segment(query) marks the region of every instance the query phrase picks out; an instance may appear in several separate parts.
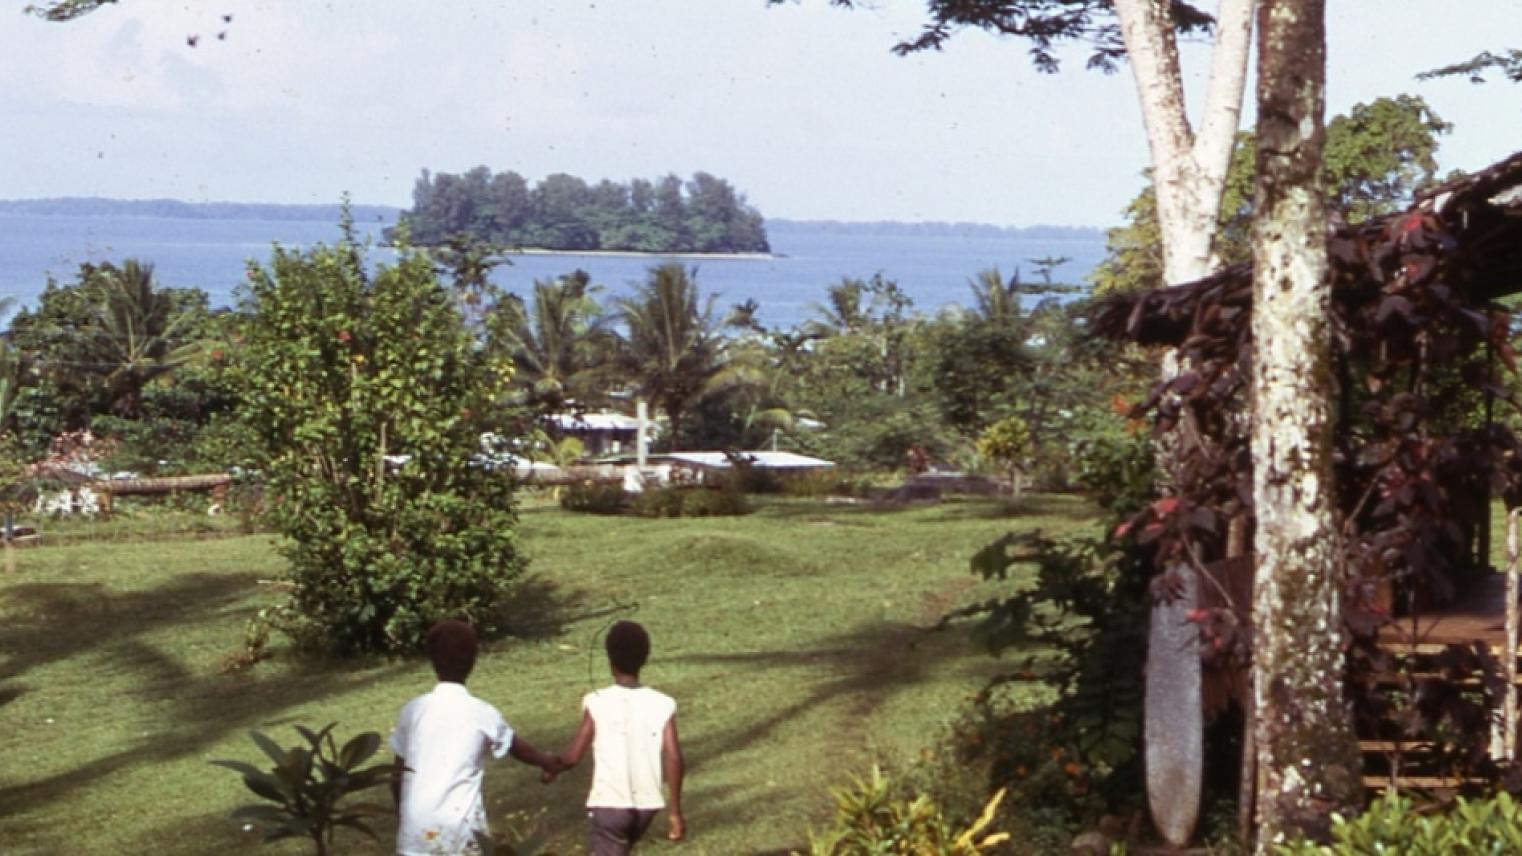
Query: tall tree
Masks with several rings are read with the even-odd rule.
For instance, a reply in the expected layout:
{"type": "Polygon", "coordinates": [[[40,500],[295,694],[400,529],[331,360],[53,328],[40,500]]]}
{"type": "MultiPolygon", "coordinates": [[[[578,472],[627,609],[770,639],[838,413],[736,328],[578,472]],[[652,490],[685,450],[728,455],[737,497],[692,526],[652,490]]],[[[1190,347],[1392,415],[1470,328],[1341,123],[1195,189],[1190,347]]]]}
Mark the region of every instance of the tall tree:
{"type": "Polygon", "coordinates": [[[1210,273],[1217,263],[1212,244],[1233,143],[1239,123],[1251,34],[1253,0],[1221,0],[1215,20],[1215,42],[1201,125],[1197,134],[1188,119],[1176,37],[1175,4],[1153,0],[1115,0],[1115,10],[1121,24],[1127,57],[1134,73],[1150,150],[1162,244],[1164,280],[1170,285],[1190,281],[1210,273]]]}
{"type": "Polygon", "coordinates": [[[670,440],[679,438],[687,411],[705,394],[724,366],[725,346],[714,311],[716,295],[703,299],[696,284],[696,272],[674,262],[653,267],[633,297],[618,300],[618,317],[624,327],[624,363],[640,391],[667,416],[670,440]]]}
{"type": "Polygon", "coordinates": [[[503,337],[514,365],[513,385],[522,391],[528,404],[543,415],[564,410],[573,400],[585,406],[601,385],[595,382],[605,368],[604,358],[610,355],[607,324],[590,292],[590,276],[579,270],[553,281],[535,281],[531,307],[513,297],[499,309],[503,337]]]}
{"type": "Polygon", "coordinates": [[[1296,833],[1326,833],[1330,812],[1355,804],[1361,785],[1361,765],[1342,688],[1343,659],[1339,592],[1343,581],[1333,485],[1332,420],[1327,378],[1331,377],[1330,284],[1326,240],[1327,215],[1323,167],[1325,62],[1324,0],[1263,0],[1259,14],[1256,216],[1253,231],[1254,276],[1252,418],[1255,577],[1253,602],[1254,650],[1253,686],[1258,763],[1257,852],[1265,854],[1296,833]]]}
{"type": "Polygon", "coordinates": [[[870,313],[866,304],[866,284],[863,280],[845,276],[839,282],[826,286],[826,303],[813,305],[813,311],[816,317],[805,324],[811,334],[821,338],[858,333],[870,322],[870,313]]]}
{"type": "Polygon", "coordinates": [[[189,359],[194,350],[187,334],[193,315],[176,306],[175,293],[158,287],[153,278],[153,265],[129,259],[120,266],[104,265],[95,274],[101,280],[104,299],[92,324],[85,330],[80,353],[86,356],[104,388],[111,409],[125,416],[137,416],[143,389],[150,382],[169,373],[189,359]]]}
{"type": "MultiPolygon", "coordinates": [[[[5,438],[12,419],[12,414],[21,390],[27,379],[26,365],[20,350],[13,345],[6,336],[0,336],[0,438],[5,438]]],[[[16,302],[14,297],[0,297],[0,320],[9,315],[16,302]]]]}
{"type": "MultiPolygon", "coordinates": [[[[1436,154],[1442,135],[1452,130],[1421,97],[1404,94],[1355,105],[1347,114],[1333,117],[1326,127],[1326,189],[1333,212],[1354,224],[1404,207],[1422,189],[1437,178],[1436,154]]],[[[1156,215],[1156,196],[1150,182],[1124,209],[1124,224],[1107,231],[1107,258],[1095,269],[1092,279],[1097,293],[1158,287],[1163,284],[1160,236],[1156,215]]],[[[1230,264],[1249,260],[1256,144],[1252,132],[1240,132],[1228,172],[1217,224],[1216,253],[1222,263],[1230,264]]]]}

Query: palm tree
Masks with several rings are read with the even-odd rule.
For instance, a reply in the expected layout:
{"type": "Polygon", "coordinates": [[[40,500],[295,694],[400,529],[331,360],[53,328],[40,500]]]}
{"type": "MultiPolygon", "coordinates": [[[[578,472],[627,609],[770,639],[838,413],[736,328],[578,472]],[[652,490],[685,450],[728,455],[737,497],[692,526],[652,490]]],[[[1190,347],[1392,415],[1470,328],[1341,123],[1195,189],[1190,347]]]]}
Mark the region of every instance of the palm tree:
{"type": "Polygon", "coordinates": [[[1000,324],[1016,322],[1021,319],[1021,283],[1018,269],[1006,284],[997,266],[980,271],[969,283],[975,300],[974,311],[980,320],[1000,324]]]}
{"type": "Polygon", "coordinates": [[[827,287],[827,303],[813,305],[813,310],[819,317],[807,323],[806,329],[816,337],[823,338],[858,333],[868,326],[871,320],[869,303],[863,299],[869,295],[867,283],[858,278],[844,277],[841,281],[827,287]]]}
{"type": "Polygon", "coordinates": [[[611,337],[607,329],[608,318],[601,316],[598,304],[588,293],[591,289],[589,275],[579,270],[556,281],[535,281],[532,308],[526,308],[518,299],[508,304],[505,331],[515,370],[514,382],[523,388],[530,403],[543,413],[559,412],[573,399],[583,400],[596,394],[599,376],[608,368],[611,337]]]}
{"type": "Polygon", "coordinates": [[[142,390],[154,380],[168,374],[194,356],[197,348],[188,335],[192,314],[176,304],[172,291],[155,286],[152,265],[128,259],[119,267],[107,264],[93,271],[103,296],[88,327],[81,331],[81,353],[102,386],[109,407],[123,416],[135,416],[140,412],[142,390]]]}
{"type": "Polygon", "coordinates": [[[715,294],[701,301],[696,281],[696,272],[674,262],[653,267],[633,297],[618,300],[618,317],[624,325],[623,363],[642,394],[667,416],[670,438],[678,439],[686,410],[725,383],[726,346],[714,314],[715,294]]]}

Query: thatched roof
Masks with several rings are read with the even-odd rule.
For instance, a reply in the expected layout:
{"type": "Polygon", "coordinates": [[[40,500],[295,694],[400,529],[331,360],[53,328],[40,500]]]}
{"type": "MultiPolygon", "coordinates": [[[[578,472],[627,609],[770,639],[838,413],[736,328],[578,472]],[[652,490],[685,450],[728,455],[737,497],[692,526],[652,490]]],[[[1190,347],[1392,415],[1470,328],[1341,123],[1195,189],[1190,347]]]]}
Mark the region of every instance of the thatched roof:
{"type": "MultiPolygon", "coordinates": [[[[1518,153],[1489,167],[1441,185],[1421,196],[1409,209],[1355,226],[1335,226],[1329,239],[1334,299],[1366,302],[1372,290],[1394,291],[1406,280],[1427,279],[1438,265],[1444,285],[1460,291],[1469,305],[1480,306],[1507,295],[1522,292],[1522,152],[1518,153]]],[[[1206,307],[1220,307],[1223,311],[1251,310],[1252,265],[1244,262],[1192,283],[1108,297],[1098,304],[1091,327],[1100,335],[1150,345],[1179,345],[1193,330],[1206,307]]]]}

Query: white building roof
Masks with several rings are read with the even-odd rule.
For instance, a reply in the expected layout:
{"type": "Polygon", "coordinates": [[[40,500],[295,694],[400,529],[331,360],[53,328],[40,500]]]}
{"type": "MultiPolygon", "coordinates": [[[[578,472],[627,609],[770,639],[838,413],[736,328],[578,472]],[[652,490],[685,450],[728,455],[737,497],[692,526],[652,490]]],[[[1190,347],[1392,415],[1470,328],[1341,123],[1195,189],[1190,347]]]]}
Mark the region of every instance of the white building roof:
{"type": "MultiPolygon", "coordinates": [[[[556,414],[550,417],[556,427],[566,431],[634,431],[638,429],[639,422],[636,418],[612,411],[600,411],[580,414],[570,413],[556,414]]],[[[646,426],[651,429],[654,427],[653,422],[646,426]]]]}
{"type": "MultiPolygon", "coordinates": [[[[786,451],[747,451],[737,453],[757,467],[783,469],[828,468],[834,466],[834,462],[786,451]]],[[[671,452],[651,457],[715,468],[726,468],[730,466],[729,457],[723,452],[671,452]]]]}

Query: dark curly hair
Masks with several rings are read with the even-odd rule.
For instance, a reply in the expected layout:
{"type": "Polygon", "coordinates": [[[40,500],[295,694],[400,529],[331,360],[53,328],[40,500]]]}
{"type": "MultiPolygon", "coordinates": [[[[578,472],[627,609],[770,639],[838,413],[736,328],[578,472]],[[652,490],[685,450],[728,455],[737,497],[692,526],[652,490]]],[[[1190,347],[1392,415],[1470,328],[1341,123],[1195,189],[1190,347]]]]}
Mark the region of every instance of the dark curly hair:
{"type": "Polygon", "coordinates": [[[453,619],[438,621],[428,631],[426,639],[426,649],[437,677],[442,681],[464,683],[473,669],[478,646],[476,633],[469,623],[453,619]]]}
{"type": "Polygon", "coordinates": [[[605,647],[611,666],[622,673],[636,677],[648,659],[650,651],[650,638],[645,629],[639,624],[633,621],[621,620],[614,624],[608,632],[605,641],[605,647]]]}

